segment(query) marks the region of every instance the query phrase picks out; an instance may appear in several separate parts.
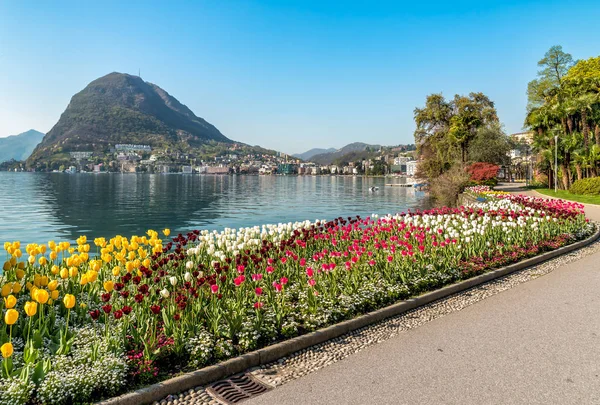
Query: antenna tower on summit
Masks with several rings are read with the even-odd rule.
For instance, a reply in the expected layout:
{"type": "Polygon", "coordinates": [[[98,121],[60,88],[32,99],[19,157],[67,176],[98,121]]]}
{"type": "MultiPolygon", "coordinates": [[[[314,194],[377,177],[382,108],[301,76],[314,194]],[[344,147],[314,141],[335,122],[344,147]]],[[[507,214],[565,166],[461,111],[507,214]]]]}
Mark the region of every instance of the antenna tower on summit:
{"type": "Polygon", "coordinates": [[[141,77],[141,71],[142,70],[138,69],[138,77],[142,78],[141,77]]]}

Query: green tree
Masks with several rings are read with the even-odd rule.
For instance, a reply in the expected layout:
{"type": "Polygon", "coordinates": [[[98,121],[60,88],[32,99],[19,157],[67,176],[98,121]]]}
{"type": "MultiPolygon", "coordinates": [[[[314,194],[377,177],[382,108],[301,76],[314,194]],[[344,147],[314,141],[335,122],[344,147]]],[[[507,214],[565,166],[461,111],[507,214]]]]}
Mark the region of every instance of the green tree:
{"type": "Polygon", "coordinates": [[[470,161],[475,162],[485,162],[500,165],[508,164],[510,159],[508,155],[513,146],[510,139],[503,130],[500,124],[494,124],[479,129],[475,137],[470,144],[468,153],[470,161]]]}

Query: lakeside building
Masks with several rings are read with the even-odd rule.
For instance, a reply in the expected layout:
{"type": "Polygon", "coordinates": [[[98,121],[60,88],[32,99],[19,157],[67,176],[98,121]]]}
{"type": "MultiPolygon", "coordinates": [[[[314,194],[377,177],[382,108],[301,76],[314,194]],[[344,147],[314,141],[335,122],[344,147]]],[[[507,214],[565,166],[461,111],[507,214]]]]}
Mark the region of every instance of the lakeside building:
{"type": "Polygon", "coordinates": [[[90,158],[92,156],[93,152],[89,151],[75,151],[69,153],[71,158],[77,160],[77,161],[90,158]]]}
{"type": "Polygon", "coordinates": [[[298,172],[298,167],[296,164],[288,163],[282,163],[277,166],[277,172],[278,174],[289,175],[297,174],[298,172]]]}
{"type": "Polygon", "coordinates": [[[126,144],[116,144],[114,150],[120,152],[151,152],[151,149],[152,150],[150,145],[146,145],[126,144]]]}
{"type": "Polygon", "coordinates": [[[416,173],[417,169],[417,161],[411,160],[413,161],[410,161],[406,162],[406,172],[407,176],[409,176],[414,177],[416,173]]]}

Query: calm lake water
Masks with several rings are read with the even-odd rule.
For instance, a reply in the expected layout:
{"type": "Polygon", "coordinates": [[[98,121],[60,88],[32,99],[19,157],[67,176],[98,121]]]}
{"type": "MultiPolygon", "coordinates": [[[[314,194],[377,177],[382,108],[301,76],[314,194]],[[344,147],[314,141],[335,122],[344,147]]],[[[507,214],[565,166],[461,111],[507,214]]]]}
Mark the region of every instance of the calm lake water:
{"type": "Polygon", "coordinates": [[[87,235],[88,239],[101,236],[110,237],[118,234],[127,236],[144,234],[147,229],[171,228],[174,234],[195,229],[222,229],[301,220],[330,219],[343,216],[395,213],[418,208],[430,208],[427,195],[412,188],[385,187],[385,183],[405,181],[400,179],[350,177],[238,176],[123,174],[0,173],[0,242],[18,240],[24,243],[44,243],[50,240],[74,240],[81,235],[87,235]],[[368,191],[373,186],[380,187],[377,192],[368,191]]]}

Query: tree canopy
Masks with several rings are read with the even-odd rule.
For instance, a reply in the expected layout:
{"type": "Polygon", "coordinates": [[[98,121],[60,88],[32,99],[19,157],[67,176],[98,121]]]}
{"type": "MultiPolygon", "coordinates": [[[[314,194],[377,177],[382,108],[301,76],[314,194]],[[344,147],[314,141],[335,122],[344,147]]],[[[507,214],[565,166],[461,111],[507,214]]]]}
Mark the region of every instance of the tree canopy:
{"type": "Polygon", "coordinates": [[[550,184],[555,168],[559,172],[561,188],[568,189],[574,180],[597,175],[600,156],[600,56],[574,62],[570,54],[564,52],[560,46],[553,46],[537,64],[543,68],[538,72],[538,77],[528,84],[528,110],[524,126],[534,131],[534,148],[540,157],[538,169],[547,171],[550,184]],[[554,168],[554,149],[558,146],[558,167],[554,168]],[[554,143],[558,138],[558,145],[554,143]]]}

